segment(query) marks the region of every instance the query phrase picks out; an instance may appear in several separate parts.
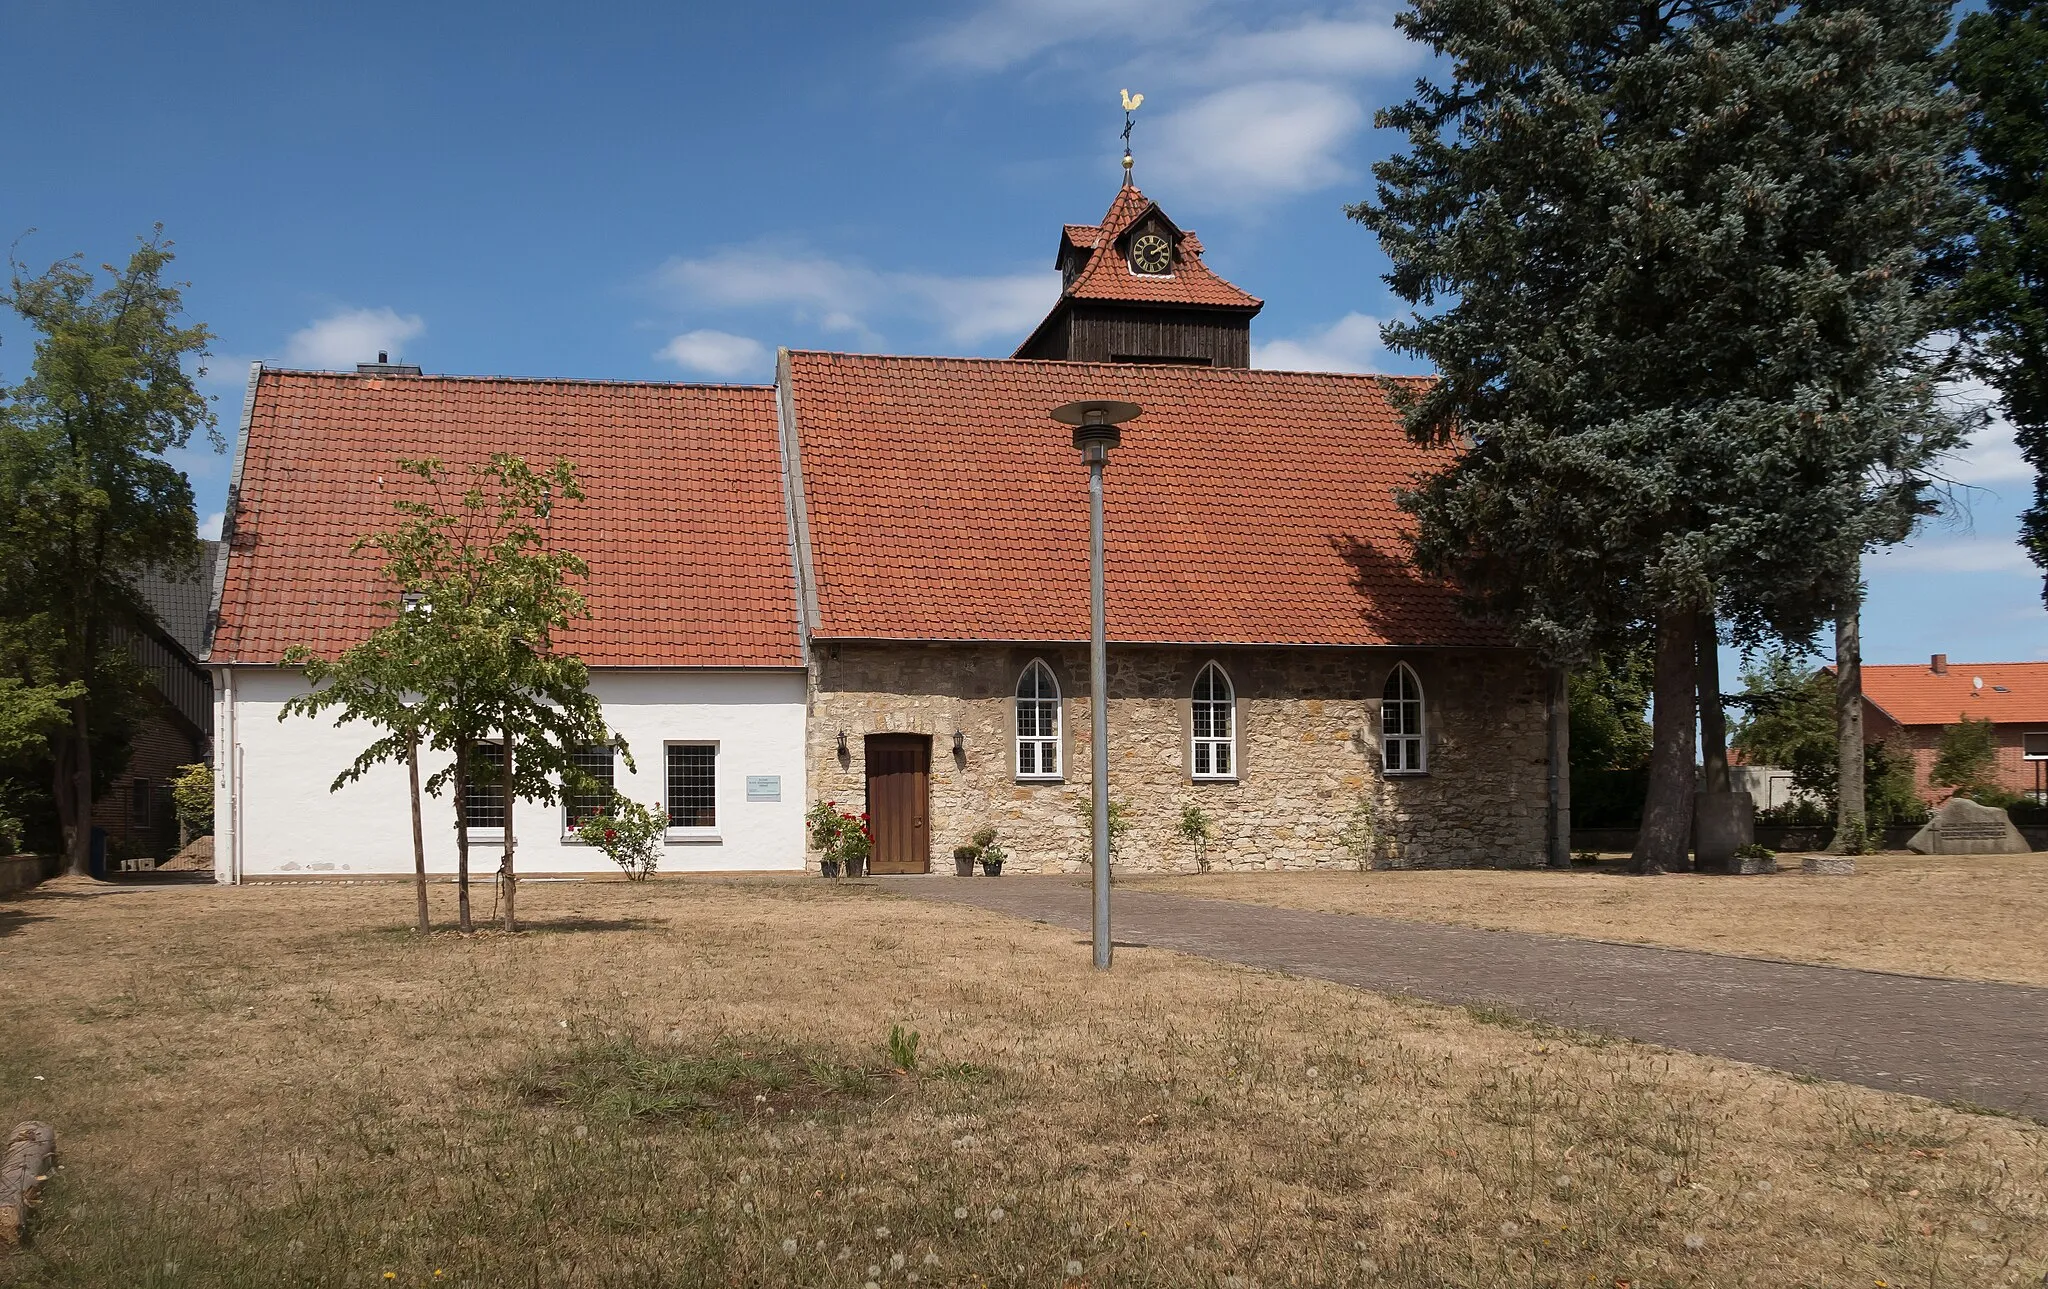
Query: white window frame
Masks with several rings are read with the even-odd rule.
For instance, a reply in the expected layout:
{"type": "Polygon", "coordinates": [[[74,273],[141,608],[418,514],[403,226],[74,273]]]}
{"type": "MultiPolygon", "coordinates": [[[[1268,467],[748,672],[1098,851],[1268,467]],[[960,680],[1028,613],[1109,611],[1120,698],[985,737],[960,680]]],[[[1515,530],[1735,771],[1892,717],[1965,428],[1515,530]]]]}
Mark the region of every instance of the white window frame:
{"type": "Polygon", "coordinates": [[[1428,774],[1428,752],[1426,698],[1419,677],[1409,665],[1403,662],[1396,664],[1383,686],[1380,714],[1382,773],[1387,776],[1410,776],[1428,774]],[[1404,675],[1412,692],[1412,698],[1394,699],[1387,697],[1397,679],[1404,675]],[[1389,752],[1397,741],[1403,746],[1402,764],[1398,768],[1390,764],[1389,752]],[[1398,713],[1389,712],[1398,704],[1398,713]],[[1398,714],[1398,723],[1389,717],[1398,714]]]}
{"type": "Polygon", "coordinates": [[[1196,781],[1219,782],[1236,781],[1239,776],[1237,698],[1234,683],[1218,661],[1210,660],[1200,669],[1190,692],[1190,778],[1196,781]],[[1210,698],[1201,697],[1202,682],[1213,674],[1226,696],[1217,699],[1212,682],[1210,698]],[[1227,732],[1219,736],[1214,733],[1219,715],[1227,732]],[[1205,707],[1207,709],[1209,734],[1203,735],[1205,707]]]}
{"type": "Polygon", "coordinates": [[[502,737],[476,740],[472,745],[471,755],[465,801],[465,820],[468,838],[473,842],[480,840],[502,840],[504,832],[502,801],[500,805],[501,823],[494,825],[481,825],[469,822],[468,811],[474,808],[471,800],[480,787],[493,791],[502,791],[503,759],[483,760],[482,749],[489,748],[502,751],[503,741],[502,737]],[[488,780],[479,777],[479,769],[490,776],[488,780]]]}
{"type": "Polygon", "coordinates": [[[666,832],[666,841],[677,842],[719,841],[718,821],[723,812],[721,808],[721,745],[716,739],[669,739],[663,743],[662,777],[662,806],[670,820],[666,832]],[[673,823],[673,804],[669,762],[670,750],[679,747],[707,747],[711,749],[713,770],[712,797],[713,823],[708,826],[686,826],[673,823]]]}
{"type": "MultiPolygon", "coordinates": [[[[609,754],[610,762],[607,774],[609,781],[605,785],[606,790],[615,801],[618,795],[616,787],[618,771],[617,743],[608,743],[578,749],[578,755],[601,750],[609,754]]],[[[563,836],[567,839],[574,839],[579,822],[572,817],[578,803],[573,800],[565,778],[562,788],[561,812],[563,836]]],[[[665,757],[664,753],[664,777],[666,773],[665,757]]]]}
{"type": "Polygon", "coordinates": [[[1012,732],[1015,779],[1022,782],[1058,782],[1064,778],[1063,697],[1056,675],[1042,659],[1033,659],[1020,674],[1013,692],[1015,715],[1012,732]],[[1025,682],[1039,675],[1044,679],[1032,698],[1024,697],[1025,682]],[[1039,732],[1027,735],[1024,731],[1027,703],[1031,705],[1034,726],[1039,732]],[[1051,718],[1050,733],[1045,732],[1041,720],[1049,711],[1051,718]],[[1027,745],[1031,750],[1032,770],[1025,770],[1027,745]],[[1050,769],[1045,766],[1045,754],[1049,751],[1052,759],[1050,769]],[[1045,685],[1050,687],[1051,698],[1044,697],[1045,685]]]}

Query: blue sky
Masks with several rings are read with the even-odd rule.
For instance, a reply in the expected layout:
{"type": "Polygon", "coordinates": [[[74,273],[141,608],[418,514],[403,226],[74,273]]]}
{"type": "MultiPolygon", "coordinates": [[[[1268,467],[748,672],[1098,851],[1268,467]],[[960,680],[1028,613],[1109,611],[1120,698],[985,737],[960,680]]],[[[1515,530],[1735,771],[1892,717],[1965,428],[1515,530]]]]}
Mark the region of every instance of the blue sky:
{"type": "MultiPolygon", "coordinates": [[[[1341,211],[1369,192],[1368,165],[1395,141],[1370,125],[1374,109],[1403,95],[1424,61],[1392,28],[1389,5],[1199,0],[974,0],[952,4],[237,4],[0,0],[10,59],[0,86],[0,232],[35,269],[72,250],[111,260],[157,220],[177,243],[191,311],[218,333],[210,384],[231,435],[249,360],[343,368],[384,348],[431,371],[615,378],[765,380],[775,346],[1007,355],[1057,292],[1051,261],[1060,223],[1099,218],[1119,182],[1120,88],[1145,92],[1136,138],[1139,184],[1203,238],[1210,264],[1269,303],[1253,329],[1260,366],[1415,371],[1377,346],[1377,323],[1394,309],[1374,239],[1341,211]]],[[[2038,581],[2011,540],[2027,483],[2008,431],[1993,426],[1954,467],[1967,510],[1871,563],[1865,651],[1870,660],[2048,658],[2038,581]]],[[[228,458],[195,451],[180,455],[209,519],[222,508],[228,458]]],[[[26,337],[0,323],[0,379],[16,379],[28,355],[26,337]]]]}

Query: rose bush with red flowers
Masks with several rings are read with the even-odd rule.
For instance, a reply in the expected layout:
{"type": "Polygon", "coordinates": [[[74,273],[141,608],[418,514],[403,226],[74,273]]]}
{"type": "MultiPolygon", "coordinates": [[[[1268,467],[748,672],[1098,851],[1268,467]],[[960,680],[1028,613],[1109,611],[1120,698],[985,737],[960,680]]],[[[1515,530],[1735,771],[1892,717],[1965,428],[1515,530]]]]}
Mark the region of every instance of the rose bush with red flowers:
{"type": "Polygon", "coordinates": [[[619,797],[615,799],[609,811],[590,817],[574,830],[578,839],[601,850],[620,867],[629,880],[645,880],[657,867],[668,823],[667,811],[658,806],[648,806],[619,797]]]}
{"type": "Polygon", "coordinates": [[[838,863],[841,873],[849,873],[855,863],[864,863],[871,851],[871,836],[866,812],[856,815],[838,809],[835,801],[823,801],[814,806],[806,817],[812,843],[826,863],[838,863]]]}

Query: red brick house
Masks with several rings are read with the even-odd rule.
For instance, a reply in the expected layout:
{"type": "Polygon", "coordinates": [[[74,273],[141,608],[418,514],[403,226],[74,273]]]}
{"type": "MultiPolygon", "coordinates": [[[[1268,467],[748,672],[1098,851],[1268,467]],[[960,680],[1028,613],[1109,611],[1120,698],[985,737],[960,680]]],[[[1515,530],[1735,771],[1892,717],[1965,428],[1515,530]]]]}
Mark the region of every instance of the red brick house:
{"type": "Polygon", "coordinates": [[[1943,731],[1963,718],[1991,720],[1998,742],[1997,783],[2008,790],[2035,794],[2037,800],[2048,800],[2048,662],[2000,663],[1950,663],[1946,654],[1934,654],[1927,665],[1867,665],[1862,669],[1866,742],[1885,741],[1912,754],[1918,791],[1931,802],[1945,799],[1951,791],[1930,785],[1929,776],[1943,731]]]}

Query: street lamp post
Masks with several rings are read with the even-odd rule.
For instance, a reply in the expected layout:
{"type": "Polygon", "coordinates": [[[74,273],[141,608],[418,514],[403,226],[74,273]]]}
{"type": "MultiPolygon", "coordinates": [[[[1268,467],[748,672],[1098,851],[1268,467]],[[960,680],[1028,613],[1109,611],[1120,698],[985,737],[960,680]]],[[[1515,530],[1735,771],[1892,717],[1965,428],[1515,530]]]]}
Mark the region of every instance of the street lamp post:
{"type": "Polygon", "coordinates": [[[1065,404],[1051,411],[1052,419],[1074,427],[1072,440],[1089,469],[1091,580],[1091,645],[1090,668],[1093,822],[1093,959],[1095,968],[1106,971],[1111,965],[1109,796],[1106,691],[1106,634],[1103,491],[1104,469],[1110,450],[1121,444],[1120,423],[1139,418],[1142,409],[1133,403],[1103,400],[1084,400],[1065,404]]]}

